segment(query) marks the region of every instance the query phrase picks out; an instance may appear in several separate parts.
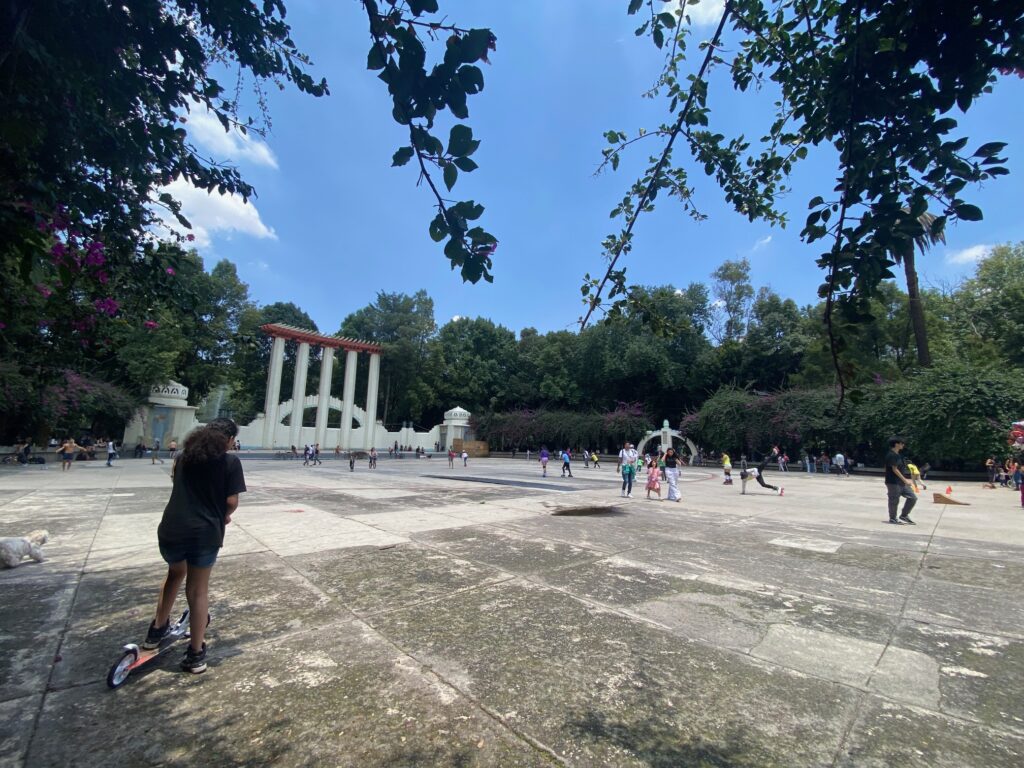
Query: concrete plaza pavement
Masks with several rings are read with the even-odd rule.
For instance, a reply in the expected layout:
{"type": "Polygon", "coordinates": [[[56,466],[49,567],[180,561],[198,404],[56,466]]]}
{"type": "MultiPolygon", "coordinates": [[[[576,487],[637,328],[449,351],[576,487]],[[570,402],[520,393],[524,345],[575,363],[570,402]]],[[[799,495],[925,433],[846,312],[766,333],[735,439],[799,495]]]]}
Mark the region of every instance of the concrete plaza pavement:
{"type": "Polygon", "coordinates": [[[123,642],[139,641],[149,621],[164,568],[156,548],[156,528],[169,491],[169,466],[137,461],[77,463],[73,469],[3,467],[0,473],[0,537],[48,528],[47,560],[0,572],[0,766],[545,766],[1019,766],[1024,764],[1024,516],[1017,493],[958,484],[953,495],[971,506],[933,505],[930,486],[914,511],[917,527],[887,525],[881,481],[772,473],[786,495],[723,486],[717,471],[683,470],[681,503],[646,501],[640,479],[631,499],[622,499],[612,463],[597,470],[574,466],[574,478],[541,477],[536,461],[480,458],[450,469],[444,459],[382,459],[376,472],[329,458],[320,467],[243,457],[248,485],[212,578],[209,671],[194,677],[177,670],[183,643],[113,692],[104,679],[123,642]]]}

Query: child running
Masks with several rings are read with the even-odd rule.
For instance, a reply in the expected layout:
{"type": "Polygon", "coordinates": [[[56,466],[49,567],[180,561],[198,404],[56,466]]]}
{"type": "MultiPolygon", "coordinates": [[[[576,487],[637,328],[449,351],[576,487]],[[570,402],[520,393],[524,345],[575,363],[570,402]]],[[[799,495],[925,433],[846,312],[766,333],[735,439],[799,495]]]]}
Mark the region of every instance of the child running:
{"type": "Polygon", "coordinates": [[[647,495],[647,499],[651,500],[651,492],[654,491],[657,495],[659,500],[661,500],[660,485],[660,473],[656,462],[651,462],[648,467],[648,474],[646,486],[647,495]]]}
{"type": "Polygon", "coordinates": [[[242,466],[237,456],[228,452],[238,431],[237,425],[228,418],[218,418],[189,434],[179,457],[172,466],[172,491],[158,529],[159,550],[168,567],[158,600],[155,614],[142,647],[148,649],[157,648],[169,630],[170,616],[179,590],[184,580],[190,615],[191,641],[181,665],[183,670],[199,674],[206,670],[206,646],[204,639],[209,617],[209,577],[224,539],[225,528],[238,506],[239,494],[246,490],[242,466]]]}
{"type": "Polygon", "coordinates": [[[916,493],[919,485],[925,491],[928,487],[924,484],[920,470],[916,465],[909,461],[907,463],[907,468],[910,475],[912,485],[916,493]]]}

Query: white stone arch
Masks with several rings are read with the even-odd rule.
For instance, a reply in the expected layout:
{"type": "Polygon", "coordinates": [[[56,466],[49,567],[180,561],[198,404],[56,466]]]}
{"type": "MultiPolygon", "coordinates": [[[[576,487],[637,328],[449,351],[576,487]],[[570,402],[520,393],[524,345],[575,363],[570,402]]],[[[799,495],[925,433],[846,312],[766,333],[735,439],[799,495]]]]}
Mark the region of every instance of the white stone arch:
{"type": "Polygon", "coordinates": [[[698,450],[696,445],[687,437],[678,431],[670,428],[668,420],[664,420],[661,430],[652,430],[646,433],[642,440],[638,442],[637,449],[639,455],[642,457],[649,442],[657,438],[659,442],[659,448],[671,446],[675,440],[685,445],[691,457],[696,456],[698,450]]]}
{"type": "MultiPolygon", "coordinates": [[[[280,403],[278,409],[278,424],[283,424],[284,418],[292,413],[292,399],[280,403]]],[[[352,419],[358,423],[360,428],[366,426],[366,411],[353,403],[352,412],[352,419]]],[[[303,412],[307,409],[319,407],[320,400],[319,395],[307,395],[303,401],[303,412]]],[[[328,399],[328,409],[344,413],[344,402],[339,398],[332,396],[328,399]]]]}

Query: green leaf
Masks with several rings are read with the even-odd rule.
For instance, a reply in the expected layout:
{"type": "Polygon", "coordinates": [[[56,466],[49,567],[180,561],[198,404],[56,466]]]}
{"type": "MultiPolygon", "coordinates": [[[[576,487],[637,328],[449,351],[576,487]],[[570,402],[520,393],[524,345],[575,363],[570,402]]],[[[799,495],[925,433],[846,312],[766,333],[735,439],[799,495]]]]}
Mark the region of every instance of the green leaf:
{"type": "Polygon", "coordinates": [[[967,221],[979,221],[983,219],[983,213],[979,207],[969,204],[964,203],[954,206],[954,211],[959,219],[967,221]]]}
{"type": "Polygon", "coordinates": [[[466,125],[460,124],[456,124],[451,129],[448,144],[448,153],[454,156],[459,157],[467,155],[472,141],[472,129],[466,125]]]}
{"type": "Polygon", "coordinates": [[[661,49],[664,44],[664,34],[661,27],[659,25],[653,29],[652,34],[652,38],[657,48],[661,49]]]}
{"type": "Polygon", "coordinates": [[[460,67],[457,73],[458,80],[463,89],[466,93],[471,95],[481,92],[484,87],[484,79],[483,74],[479,67],[467,64],[460,67]]]}
{"type": "Polygon", "coordinates": [[[408,146],[403,146],[394,153],[393,158],[392,167],[402,166],[409,162],[414,154],[413,148],[408,146]]]}
{"type": "Polygon", "coordinates": [[[471,159],[467,157],[457,157],[453,162],[459,169],[465,172],[470,172],[478,168],[478,165],[471,159]]]}
{"type": "Polygon", "coordinates": [[[640,9],[643,3],[643,0],[630,0],[630,2],[627,11],[628,15],[635,15],[640,9]]]}
{"type": "Polygon", "coordinates": [[[382,70],[385,66],[386,60],[382,49],[380,45],[374,44],[369,50],[367,58],[367,70],[382,70]]]}
{"type": "Polygon", "coordinates": [[[461,39],[460,52],[461,60],[466,63],[472,63],[481,59],[485,56],[490,45],[492,34],[489,29],[472,29],[461,39]]]}
{"type": "Polygon", "coordinates": [[[449,230],[446,222],[442,214],[439,213],[432,221],[429,228],[429,232],[431,239],[435,242],[441,242],[448,234],[449,230]]]}
{"type": "Polygon", "coordinates": [[[887,52],[892,52],[895,48],[895,41],[891,38],[882,38],[878,40],[877,53],[887,52]]]}
{"type": "Polygon", "coordinates": [[[456,182],[458,175],[458,170],[454,164],[449,163],[444,166],[443,176],[445,185],[450,192],[456,182]]]}
{"type": "Polygon", "coordinates": [[[661,24],[670,29],[674,29],[676,25],[676,19],[670,12],[660,12],[657,17],[661,24]]]}
{"type": "Polygon", "coordinates": [[[1004,142],[990,142],[981,146],[972,156],[975,157],[989,157],[999,153],[1008,145],[1004,142]]]}
{"type": "Polygon", "coordinates": [[[439,9],[437,0],[408,0],[408,4],[411,12],[416,16],[420,16],[424,13],[437,13],[439,9]]]}

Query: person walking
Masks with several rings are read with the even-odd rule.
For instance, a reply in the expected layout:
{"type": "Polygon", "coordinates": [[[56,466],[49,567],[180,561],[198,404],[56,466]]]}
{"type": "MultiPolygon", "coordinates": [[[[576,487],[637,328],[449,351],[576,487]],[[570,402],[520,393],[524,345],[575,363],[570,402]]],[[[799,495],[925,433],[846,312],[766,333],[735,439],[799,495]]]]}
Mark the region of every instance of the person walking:
{"type": "Polygon", "coordinates": [[[378,455],[374,447],[371,447],[369,454],[369,469],[377,469],[377,461],[378,455]]]}
{"type": "Polygon", "coordinates": [[[732,485],[733,483],[731,472],[732,467],[730,455],[724,451],[722,454],[722,464],[724,480],[723,485],[732,485]]]}
{"type": "Polygon", "coordinates": [[[621,497],[631,498],[631,494],[638,456],[637,452],[630,442],[626,441],[623,448],[619,453],[619,465],[622,476],[622,486],[621,497]]]}
{"type": "Polygon", "coordinates": [[[303,459],[303,466],[309,466],[310,460],[311,449],[308,444],[304,446],[303,459]]]}
{"type": "Polygon", "coordinates": [[[468,467],[468,460],[469,456],[467,451],[464,449],[461,454],[461,457],[463,461],[464,467],[468,467]]]}
{"type": "Polygon", "coordinates": [[[107,455],[107,459],[106,466],[111,467],[114,465],[112,463],[117,454],[116,452],[116,448],[112,439],[113,438],[108,438],[106,442],[107,455]]]}
{"type": "Polygon", "coordinates": [[[151,463],[154,465],[159,461],[161,465],[165,463],[163,459],[159,456],[160,446],[160,440],[155,438],[153,445],[151,457],[151,463]]]}
{"type": "Polygon", "coordinates": [[[170,442],[168,447],[169,451],[169,457],[172,462],[173,463],[177,456],[178,450],[178,446],[177,441],[172,439],[170,442]]]}
{"type": "Polygon", "coordinates": [[[841,477],[845,476],[849,478],[849,474],[846,468],[846,459],[844,455],[841,451],[837,451],[834,455],[832,460],[836,470],[836,474],[841,477]]]}
{"type": "Polygon", "coordinates": [[[568,449],[563,449],[561,454],[562,466],[562,477],[565,477],[568,473],[568,477],[572,478],[573,477],[570,464],[571,460],[571,456],[568,449]]]}
{"type": "Polygon", "coordinates": [[[76,455],[80,448],[72,437],[67,437],[57,451],[61,457],[62,467],[62,472],[70,469],[76,455]]]}
{"type": "MultiPolygon", "coordinates": [[[[664,458],[665,472],[668,485],[667,499],[670,501],[681,502],[681,496],[678,489],[679,465],[679,458],[673,447],[669,447],[665,453],[664,458]]],[[[655,464],[655,473],[657,473],[657,465],[655,464]]]]}
{"type": "Polygon", "coordinates": [[[542,467],[542,477],[547,477],[547,468],[548,462],[550,458],[550,454],[545,445],[540,450],[539,457],[539,461],[542,467]]]}
{"type": "Polygon", "coordinates": [[[595,469],[600,469],[600,463],[599,454],[595,451],[591,453],[591,460],[595,469]]]}
{"type": "Polygon", "coordinates": [[[911,482],[904,457],[900,454],[906,442],[900,437],[890,437],[889,442],[890,449],[885,457],[885,482],[887,493],[889,524],[915,524],[909,517],[910,513],[917,501],[917,496],[911,488],[911,482]],[[905,500],[902,512],[897,520],[897,512],[899,501],[902,496],[905,500]]]}
{"type": "Polygon", "coordinates": [[[320,458],[320,443],[315,443],[312,450],[313,465],[322,465],[322,462],[320,458]]]}
{"type": "Polygon", "coordinates": [[[656,462],[651,462],[648,466],[648,473],[646,487],[647,494],[646,499],[651,500],[651,492],[654,491],[657,495],[660,502],[661,498],[661,480],[659,468],[656,462]]]}
{"type": "Polygon", "coordinates": [[[183,453],[172,465],[172,491],[158,528],[159,551],[168,568],[158,598],[154,617],[142,646],[145,650],[158,647],[169,631],[171,613],[183,580],[190,612],[190,643],[181,664],[183,670],[196,674],[207,669],[205,634],[209,618],[209,582],[212,569],[224,540],[225,528],[238,508],[239,494],[247,491],[240,459],[229,451],[237,431],[237,425],[228,418],[216,418],[208,424],[192,432],[185,441],[183,453]]]}

